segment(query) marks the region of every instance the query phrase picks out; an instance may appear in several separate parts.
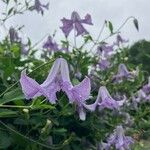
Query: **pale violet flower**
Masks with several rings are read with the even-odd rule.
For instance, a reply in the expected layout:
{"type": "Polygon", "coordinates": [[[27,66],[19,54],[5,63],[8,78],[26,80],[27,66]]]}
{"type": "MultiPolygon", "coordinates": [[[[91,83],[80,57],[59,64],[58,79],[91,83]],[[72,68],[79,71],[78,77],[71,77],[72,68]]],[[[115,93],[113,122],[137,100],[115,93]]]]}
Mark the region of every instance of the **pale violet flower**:
{"type": "Polygon", "coordinates": [[[96,100],[94,104],[88,105],[88,108],[92,110],[95,110],[98,105],[99,110],[102,110],[106,108],[106,109],[115,110],[119,110],[122,105],[123,107],[123,105],[125,101],[125,99],[121,100],[118,101],[112,98],[107,89],[105,86],[101,86],[99,89],[98,95],[96,100]]]}
{"type": "Polygon", "coordinates": [[[100,99],[99,103],[98,104],[100,110],[105,108],[113,110],[113,109],[117,109],[117,111],[120,107],[121,106],[123,105],[124,101],[124,100],[117,101],[111,97],[111,96],[105,86],[101,86],[103,87],[100,87],[99,91],[100,95],[100,98],[98,94],[98,99],[100,99]]]}
{"type": "Polygon", "coordinates": [[[15,42],[20,43],[21,54],[26,55],[28,54],[29,50],[28,43],[26,44],[25,45],[22,39],[19,35],[17,30],[15,28],[11,27],[10,26],[9,33],[10,42],[13,43],[15,42]]]}
{"type": "Polygon", "coordinates": [[[18,36],[18,32],[12,27],[10,27],[9,31],[9,35],[11,43],[16,42],[20,42],[21,40],[22,39],[18,36]]]}
{"type": "Polygon", "coordinates": [[[139,71],[137,67],[137,70],[132,72],[128,71],[127,66],[126,68],[125,64],[120,64],[118,68],[118,73],[115,75],[114,75],[112,80],[115,82],[121,82],[124,80],[122,79],[132,80],[137,76],[139,71]]]}
{"type": "Polygon", "coordinates": [[[81,19],[79,15],[76,11],[73,11],[71,15],[71,19],[68,19],[64,18],[61,20],[63,24],[63,25],[64,26],[60,27],[67,38],[69,34],[73,29],[74,29],[76,33],[76,37],[77,36],[81,35],[86,34],[88,33],[86,29],[84,28],[83,24],[93,25],[92,23],[91,16],[88,14],[86,15],[84,19],[81,19]]]}
{"type": "Polygon", "coordinates": [[[128,43],[128,40],[123,39],[119,33],[116,38],[116,42],[113,44],[119,46],[124,43],[128,43]]]}
{"type": "Polygon", "coordinates": [[[150,100],[150,76],[149,79],[148,84],[144,85],[141,89],[136,92],[138,93],[136,93],[132,96],[132,100],[133,104],[135,107],[136,109],[138,104],[138,103],[143,102],[149,102],[150,100]]]}
{"type": "Polygon", "coordinates": [[[102,71],[106,70],[111,67],[111,63],[106,59],[101,59],[98,64],[99,67],[102,71]]]}
{"type": "Polygon", "coordinates": [[[144,85],[142,89],[144,93],[145,92],[146,94],[150,94],[150,76],[148,79],[148,84],[144,85]]]}
{"type": "Polygon", "coordinates": [[[58,44],[53,40],[51,36],[48,36],[47,41],[43,44],[43,48],[48,50],[49,51],[54,51],[55,52],[61,50],[58,48],[58,44]]]}
{"type": "Polygon", "coordinates": [[[47,9],[48,11],[49,7],[49,3],[45,4],[43,4],[39,1],[41,0],[35,0],[34,4],[35,5],[31,7],[31,10],[36,10],[37,12],[42,14],[43,16],[44,12],[44,9],[47,9]]]}
{"type": "Polygon", "coordinates": [[[113,51],[113,49],[114,45],[108,45],[104,43],[104,44],[99,45],[97,48],[97,54],[106,58],[112,55],[113,51]]]}
{"type": "Polygon", "coordinates": [[[111,147],[115,147],[116,150],[131,150],[130,145],[132,145],[134,142],[133,138],[129,136],[127,136],[125,135],[123,127],[120,125],[119,126],[118,125],[114,131],[114,133],[110,135],[110,136],[107,140],[107,145],[109,148],[107,149],[111,149],[111,147]]]}

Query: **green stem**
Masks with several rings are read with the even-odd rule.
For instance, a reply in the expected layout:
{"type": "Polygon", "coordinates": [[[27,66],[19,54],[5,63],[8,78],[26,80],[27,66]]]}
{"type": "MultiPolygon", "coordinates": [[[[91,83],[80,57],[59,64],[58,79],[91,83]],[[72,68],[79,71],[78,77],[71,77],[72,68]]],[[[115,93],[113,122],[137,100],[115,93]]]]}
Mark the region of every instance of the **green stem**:
{"type": "Polygon", "coordinates": [[[108,36],[105,37],[101,42],[105,41],[106,40],[114,35],[119,33],[120,31],[130,19],[135,19],[135,17],[131,16],[129,17],[128,17],[118,29],[113,33],[108,36]]]}
{"type": "Polygon", "coordinates": [[[35,140],[30,138],[30,137],[25,136],[17,131],[8,126],[4,123],[1,121],[0,122],[1,126],[2,125],[9,130],[14,133],[27,140],[40,146],[50,149],[56,149],[54,150],[58,149],[62,149],[64,146],[69,144],[69,143],[72,139],[72,135],[66,140],[61,144],[57,145],[46,145],[35,140]]]}
{"type": "Polygon", "coordinates": [[[28,106],[21,106],[9,105],[0,105],[0,108],[23,108],[27,109],[32,108],[32,105],[28,106]]]}
{"type": "MultiPolygon", "coordinates": [[[[120,24],[122,25],[114,32],[107,36],[103,39],[99,42],[101,43],[108,39],[116,34],[118,34],[120,31],[130,19],[135,19],[135,17],[131,16],[127,18],[123,23],[124,24],[120,24]]],[[[96,41],[95,41],[93,46],[90,50],[91,53],[93,49],[98,43],[98,41],[103,31],[104,27],[104,25],[103,25],[100,33],[96,41]]]]}
{"type": "Polygon", "coordinates": [[[106,23],[107,22],[104,22],[102,27],[96,40],[90,50],[90,52],[91,52],[98,42],[104,30],[106,23]]]}
{"type": "MultiPolygon", "coordinates": [[[[22,13],[28,10],[28,8],[25,8],[26,7],[26,5],[24,5],[16,12],[16,14],[11,14],[11,15],[8,15],[7,13],[6,17],[2,21],[3,21],[3,25],[8,19],[17,14],[22,13]],[[25,8],[25,9],[24,8],[25,8]],[[24,9],[24,10],[23,10],[24,9]]],[[[28,4],[32,2],[32,0],[28,1],[28,4]]]]}

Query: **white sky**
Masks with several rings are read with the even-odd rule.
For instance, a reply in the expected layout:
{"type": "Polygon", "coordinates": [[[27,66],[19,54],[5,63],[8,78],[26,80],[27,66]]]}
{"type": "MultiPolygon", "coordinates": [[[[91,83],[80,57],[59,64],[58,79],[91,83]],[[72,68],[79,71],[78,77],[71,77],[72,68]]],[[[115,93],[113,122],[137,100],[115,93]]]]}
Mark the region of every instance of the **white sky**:
{"type": "MultiPolygon", "coordinates": [[[[69,18],[70,18],[71,12],[75,10],[76,11],[83,17],[88,13],[91,14],[94,25],[95,26],[91,26],[87,27],[91,34],[96,38],[104,21],[105,20],[109,20],[113,22],[114,28],[116,28],[120,26],[127,17],[132,16],[136,17],[137,18],[139,22],[140,30],[141,31],[137,32],[132,22],[133,21],[128,22],[124,28],[122,30],[122,34],[125,38],[130,40],[130,44],[131,43],[140,39],[145,39],[150,40],[150,0],[50,0],[50,6],[49,11],[45,11],[45,14],[43,18],[39,13],[39,16],[36,12],[32,13],[27,13],[21,16],[18,16],[10,20],[7,25],[9,26],[18,25],[25,25],[24,32],[29,37],[35,42],[42,38],[47,32],[51,34],[55,31],[53,30],[58,30],[57,34],[56,35],[56,40],[59,41],[64,36],[59,28],[62,25],[60,19],[64,17],[69,18]]],[[[42,4],[43,3],[47,0],[41,0],[42,4]]],[[[102,35],[105,36],[105,33],[102,35]]]]}

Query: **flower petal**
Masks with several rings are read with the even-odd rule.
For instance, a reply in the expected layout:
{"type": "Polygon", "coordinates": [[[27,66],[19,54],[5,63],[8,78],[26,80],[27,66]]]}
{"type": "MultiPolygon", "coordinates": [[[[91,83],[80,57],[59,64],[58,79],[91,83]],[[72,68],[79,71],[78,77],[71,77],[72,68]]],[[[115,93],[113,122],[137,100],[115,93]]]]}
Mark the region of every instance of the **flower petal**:
{"type": "Polygon", "coordinates": [[[52,81],[53,83],[53,81],[56,77],[58,73],[60,70],[61,63],[61,59],[59,58],[57,59],[56,59],[48,75],[46,79],[41,85],[43,87],[47,87],[52,81]]]}
{"type": "Polygon", "coordinates": [[[87,77],[78,85],[74,86],[72,90],[73,94],[75,100],[82,102],[89,98],[91,89],[90,79],[87,77]]]}
{"type": "Polygon", "coordinates": [[[68,64],[66,60],[62,58],[60,58],[61,62],[61,74],[63,82],[67,82],[71,83],[70,79],[69,72],[68,64]]]}
{"type": "Polygon", "coordinates": [[[89,24],[89,25],[93,25],[91,17],[90,13],[89,15],[88,13],[85,17],[85,19],[82,19],[82,23],[89,24]]]}
{"type": "Polygon", "coordinates": [[[87,30],[86,30],[80,22],[76,22],[75,24],[75,28],[77,32],[77,36],[85,34],[88,34],[87,30]]]}
{"type": "Polygon", "coordinates": [[[21,74],[20,82],[21,84],[22,90],[25,95],[26,99],[30,99],[38,96],[42,95],[41,90],[42,92],[42,89],[38,83],[33,79],[29,77],[26,75],[26,71],[24,69],[21,74]]]}
{"type": "Polygon", "coordinates": [[[83,122],[86,118],[86,113],[83,107],[79,107],[78,109],[79,117],[83,122]]]}
{"type": "Polygon", "coordinates": [[[63,26],[61,27],[60,27],[67,38],[69,34],[73,28],[73,21],[65,18],[64,17],[61,21],[63,22],[63,26]]]}

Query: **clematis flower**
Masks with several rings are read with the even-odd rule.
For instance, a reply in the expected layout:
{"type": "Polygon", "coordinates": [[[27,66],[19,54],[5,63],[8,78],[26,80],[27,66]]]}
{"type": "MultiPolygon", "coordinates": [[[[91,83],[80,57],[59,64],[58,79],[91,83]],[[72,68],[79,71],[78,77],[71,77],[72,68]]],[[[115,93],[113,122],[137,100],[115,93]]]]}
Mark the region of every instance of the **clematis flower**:
{"type": "Polygon", "coordinates": [[[61,90],[65,92],[69,99],[69,102],[72,103],[74,102],[75,103],[77,107],[77,111],[79,114],[81,120],[85,120],[86,116],[86,109],[93,111],[93,109],[91,105],[87,105],[86,102],[87,99],[89,99],[90,91],[91,89],[90,80],[87,76],[80,84],[73,86],[70,80],[69,73],[68,65],[65,59],[61,58],[58,58],[54,63],[50,71],[48,76],[45,81],[41,84],[38,83],[33,79],[27,76],[25,71],[22,71],[20,81],[22,88],[23,93],[25,94],[25,98],[28,99],[36,98],[37,97],[42,95],[46,97],[52,104],[55,104],[57,99],[56,94],[58,92],[61,90]]]}
{"type": "Polygon", "coordinates": [[[50,51],[59,51],[58,44],[54,41],[53,40],[51,36],[48,36],[47,41],[43,44],[43,48],[44,48],[50,51]]]}
{"type": "Polygon", "coordinates": [[[125,79],[130,80],[135,78],[138,74],[138,69],[134,72],[129,72],[126,66],[124,65],[126,64],[120,64],[118,68],[118,73],[115,75],[114,75],[112,80],[115,82],[122,82],[124,78],[125,79]]]}
{"type": "Polygon", "coordinates": [[[9,35],[11,43],[16,42],[20,42],[21,40],[21,38],[19,38],[18,33],[13,27],[10,27],[9,31],[9,35]]]}
{"type": "Polygon", "coordinates": [[[99,104],[98,102],[99,108],[100,110],[105,108],[113,110],[115,109],[119,109],[120,107],[121,106],[122,106],[125,100],[116,101],[116,100],[112,98],[105,86],[101,86],[103,87],[100,87],[99,92],[100,96],[99,98],[99,94],[97,99],[100,99],[99,104]]]}
{"type": "Polygon", "coordinates": [[[98,64],[100,69],[103,71],[111,67],[109,66],[111,65],[109,61],[106,59],[101,59],[99,63],[98,64]]]}
{"type": "Polygon", "coordinates": [[[129,41],[124,39],[121,37],[122,36],[118,34],[116,38],[116,42],[113,44],[119,46],[124,43],[127,43],[129,41]]]}
{"type": "Polygon", "coordinates": [[[104,43],[105,44],[101,44],[101,45],[97,47],[97,54],[99,54],[101,56],[106,58],[110,56],[113,52],[113,46],[115,45],[110,45],[110,46],[104,43]]]}
{"type": "Polygon", "coordinates": [[[143,91],[143,95],[144,95],[143,97],[146,101],[150,101],[150,76],[148,80],[148,84],[144,85],[143,88],[141,89],[143,91]],[[146,96],[144,97],[144,96],[146,96]],[[145,94],[145,95],[144,94],[145,94]]]}
{"type": "Polygon", "coordinates": [[[132,96],[132,101],[135,108],[137,108],[137,104],[143,101],[143,102],[147,102],[150,101],[150,76],[149,79],[148,84],[144,85],[141,89],[136,92],[138,93],[134,93],[136,94],[132,96]]]}
{"type": "Polygon", "coordinates": [[[20,43],[21,52],[23,55],[27,55],[29,50],[28,45],[29,44],[24,44],[23,41],[23,39],[19,36],[17,31],[12,27],[10,27],[9,32],[10,42],[12,43],[16,42],[20,43]]]}
{"type": "Polygon", "coordinates": [[[143,91],[144,92],[148,94],[149,93],[150,95],[150,78],[149,76],[148,83],[149,84],[144,85],[142,89],[143,91]]]}
{"type": "Polygon", "coordinates": [[[42,3],[38,0],[35,0],[34,5],[31,9],[32,10],[36,10],[37,12],[42,14],[43,16],[44,12],[44,8],[48,10],[49,8],[49,3],[45,4],[40,4],[42,3]]]}
{"type": "Polygon", "coordinates": [[[117,101],[116,100],[112,98],[107,89],[105,86],[101,86],[99,89],[98,95],[96,100],[94,104],[88,105],[87,107],[92,110],[95,110],[98,105],[99,109],[100,110],[105,109],[105,108],[113,110],[117,110],[124,104],[125,100],[125,99],[117,101]]]}
{"type": "Polygon", "coordinates": [[[21,43],[21,52],[23,55],[27,55],[29,52],[29,48],[28,44],[21,43]]]}
{"type": "Polygon", "coordinates": [[[110,136],[107,141],[107,144],[110,149],[111,149],[111,146],[114,146],[116,150],[130,150],[130,145],[134,143],[133,137],[132,139],[130,136],[125,136],[124,130],[122,126],[120,125],[116,127],[116,130],[114,130],[114,133],[110,135],[110,136]]]}
{"type": "Polygon", "coordinates": [[[73,11],[71,17],[71,19],[68,19],[64,18],[61,20],[63,24],[63,25],[64,26],[60,27],[67,38],[69,34],[73,29],[77,32],[76,36],[82,35],[84,34],[88,34],[87,30],[84,28],[83,24],[93,25],[92,23],[91,16],[88,14],[86,15],[84,19],[81,19],[79,15],[76,11],[73,11]]]}

